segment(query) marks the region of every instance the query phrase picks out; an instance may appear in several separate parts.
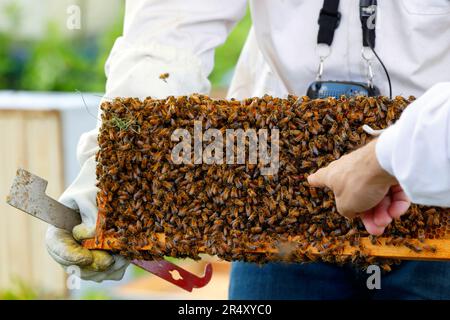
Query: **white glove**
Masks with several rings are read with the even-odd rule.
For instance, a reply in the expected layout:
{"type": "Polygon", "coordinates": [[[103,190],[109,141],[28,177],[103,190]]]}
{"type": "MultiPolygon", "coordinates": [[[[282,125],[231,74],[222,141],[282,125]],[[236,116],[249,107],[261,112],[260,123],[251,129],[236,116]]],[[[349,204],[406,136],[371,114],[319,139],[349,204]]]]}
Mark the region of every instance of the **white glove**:
{"type": "Polygon", "coordinates": [[[80,276],[82,279],[95,281],[99,282],[105,280],[120,280],[123,276],[129,263],[126,259],[118,255],[111,255],[105,251],[97,250],[89,250],[82,247],[78,241],[85,239],[94,237],[97,216],[96,195],[98,190],[96,186],[96,171],[95,153],[97,149],[96,139],[98,128],[83,135],[81,139],[78,149],[84,151],[78,154],[78,158],[82,166],[80,173],[75,180],[62,195],[58,201],[69,207],[80,211],[82,222],[80,225],[74,227],[73,234],[65,230],[59,229],[52,226],[48,228],[46,236],[46,246],[49,253],[55,260],[65,268],[75,265],[80,266],[80,276]]]}

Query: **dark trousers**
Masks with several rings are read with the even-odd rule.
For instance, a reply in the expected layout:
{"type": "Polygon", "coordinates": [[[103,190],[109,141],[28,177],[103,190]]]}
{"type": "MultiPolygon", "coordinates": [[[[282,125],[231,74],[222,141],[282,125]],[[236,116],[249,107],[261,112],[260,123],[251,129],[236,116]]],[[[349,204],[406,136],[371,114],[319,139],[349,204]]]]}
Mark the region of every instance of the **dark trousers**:
{"type": "Polygon", "coordinates": [[[289,300],[296,299],[304,300],[311,299],[316,300],[325,299],[329,300],[346,299],[450,299],[450,262],[428,262],[406,261],[397,266],[393,266],[391,272],[381,274],[381,289],[375,289],[369,290],[366,283],[368,278],[371,274],[346,266],[342,267],[324,263],[295,264],[273,263],[262,265],[238,262],[232,264],[231,278],[229,292],[229,299],[253,299],[257,300],[274,299],[285,299],[289,300]]]}

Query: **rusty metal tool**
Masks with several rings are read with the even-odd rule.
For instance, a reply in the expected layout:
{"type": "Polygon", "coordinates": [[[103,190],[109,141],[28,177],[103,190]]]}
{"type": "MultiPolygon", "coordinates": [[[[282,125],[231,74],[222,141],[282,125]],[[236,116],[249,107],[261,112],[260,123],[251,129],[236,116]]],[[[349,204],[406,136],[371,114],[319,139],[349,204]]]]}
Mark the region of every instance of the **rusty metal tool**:
{"type": "MultiPolygon", "coordinates": [[[[7,197],[7,203],[20,210],[44,221],[56,227],[70,231],[72,231],[73,227],[81,223],[81,218],[78,212],[62,204],[48,196],[45,193],[48,182],[41,178],[23,169],[18,169],[13,183],[10,190],[10,194],[7,197]]],[[[209,262],[205,268],[204,275],[200,277],[166,260],[154,261],[148,261],[132,260],[133,264],[179,287],[190,292],[195,288],[201,288],[208,284],[212,276],[212,267],[209,262]]]]}

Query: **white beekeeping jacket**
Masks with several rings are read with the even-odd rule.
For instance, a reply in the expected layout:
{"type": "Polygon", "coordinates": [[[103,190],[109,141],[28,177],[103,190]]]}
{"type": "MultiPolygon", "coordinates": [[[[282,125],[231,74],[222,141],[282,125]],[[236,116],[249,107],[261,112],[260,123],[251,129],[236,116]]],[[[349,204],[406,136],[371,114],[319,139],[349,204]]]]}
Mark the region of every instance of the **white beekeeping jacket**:
{"type": "MultiPolygon", "coordinates": [[[[161,97],[197,93],[209,93],[210,84],[207,78],[214,65],[214,49],[225,41],[232,28],[245,14],[247,1],[240,0],[127,0],[123,36],[117,39],[106,64],[107,83],[105,96],[161,97]],[[158,78],[162,73],[170,73],[166,83],[158,78]]],[[[253,25],[236,68],[228,96],[239,99],[266,94],[281,96],[288,94],[303,95],[316,76],[319,59],[316,50],[319,12],[323,2],[316,0],[254,0],[250,2],[253,25]]],[[[390,72],[394,95],[420,96],[437,83],[450,81],[450,0],[378,0],[376,49],[390,72]]],[[[429,93],[427,98],[416,100],[403,124],[381,136],[377,151],[382,166],[392,174],[396,174],[412,200],[431,204],[450,205],[449,111],[441,109],[445,103],[448,108],[450,96],[449,84],[443,84],[429,93]],[[429,141],[433,141],[433,149],[426,146],[429,141]],[[418,109],[420,114],[410,115],[418,109]]],[[[331,80],[366,81],[366,64],[361,57],[362,35],[359,13],[359,0],[346,0],[340,2],[341,22],[335,34],[331,55],[325,61],[324,78],[331,80]]],[[[82,169],[78,178],[65,193],[65,202],[78,206],[81,211],[95,209],[95,195],[92,195],[95,175],[96,130],[81,137],[78,153],[82,169]]],[[[388,95],[388,85],[381,66],[374,61],[375,83],[384,95],[388,95]]]]}

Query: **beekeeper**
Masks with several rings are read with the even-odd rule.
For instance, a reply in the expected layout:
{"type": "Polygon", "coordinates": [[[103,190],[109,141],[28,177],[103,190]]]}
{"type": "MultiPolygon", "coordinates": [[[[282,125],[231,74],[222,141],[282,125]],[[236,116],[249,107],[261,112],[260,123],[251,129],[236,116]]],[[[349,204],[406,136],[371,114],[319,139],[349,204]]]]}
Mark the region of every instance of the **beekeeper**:
{"type": "MultiPolygon", "coordinates": [[[[317,80],[337,80],[338,90],[350,82],[363,91],[376,88],[384,95],[409,95],[420,96],[436,84],[450,80],[450,0],[378,0],[376,28],[365,28],[361,20],[361,6],[372,7],[374,1],[302,0],[283,1],[255,0],[249,1],[253,24],[235,70],[228,96],[239,99],[267,94],[282,97],[288,94],[304,95],[309,88],[324,90],[333,87],[312,85],[317,80]],[[371,48],[375,49],[386,70],[372,52],[371,48]]],[[[105,97],[130,96],[143,98],[149,96],[161,98],[171,95],[188,95],[195,92],[207,94],[211,91],[208,77],[214,65],[214,49],[224,42],[234,25],[245,15],[247,0],[188,0],[135,0],[127,1],[123,35],[116,40],[105,67],[107,77],[105,97]],[[165,73],[171,75],[163,82],[159,76],[165,73]]],[[[338,299],[361,297],[386,298],[450,298],[450,264],[441,262],[404,262],[382,278],[382,290],[369,291],[365,286],[367,275],[348,266],[342,267],[323,263],[305,264],[269,264],[262,266],[245,263],[233,263],[229,294],[231,298],[261,299],[338,299]]],[[[48,251],[62,266],[77,265],[81,267],[83,278],[97,281],[122,278],[128,263],[124,258],[99,251],[83,249],[77,241],[93,236],[97,212],[96,201],[95,153],[97,148],[97,129],[82,135],[78,147],[78,158],[81,168],[79,175],[60,198],[61,202],[80,211],[83,223],[71,233],[53,228],[48,229],[46,240],[48,251]]],[[[418,168],[425,159],[422,150],[428,150],[423,142],[436,133],[433,138],[440,146],[448,125],[444,128],[433,119],[429,122],[437,123],[431,130],[425,118],[408,140],[402,140],[401,126],[387,132],[380,137],[378,154],[381,166],[391,174],[401,173],[398,182],[412,199],[419,199],[421,195],[414,196],[419,190],[427,195],[444,190],[441,184],[437,185],[427,179],[424,186],[408,189],[402,182],[413,178],[412,169],[418,168]],[[412,167],[403,167],[399,150],[406,150],[407,164],[412,167]],[[409,141],[410,146],[399,146],[400,141],[409,141]]],[[[428,94],[431,98],[417,100],[410,109],[431,109],[448,100],[448,87],[442,85],[428,94]]],[[[435,159],[426,163],[441,168],[435,159]]]]}

